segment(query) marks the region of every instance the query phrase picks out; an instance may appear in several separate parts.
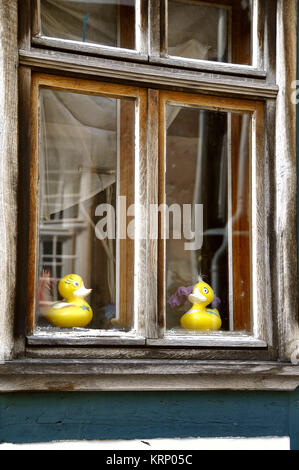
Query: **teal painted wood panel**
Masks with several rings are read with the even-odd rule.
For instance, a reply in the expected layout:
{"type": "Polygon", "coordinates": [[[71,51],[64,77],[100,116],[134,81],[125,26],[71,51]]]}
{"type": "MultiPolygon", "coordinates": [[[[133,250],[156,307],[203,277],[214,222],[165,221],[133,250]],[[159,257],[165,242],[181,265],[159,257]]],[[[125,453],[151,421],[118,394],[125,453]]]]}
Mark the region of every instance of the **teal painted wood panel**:
{"type": "Polygon", "coordinates": [[[64,393],[0,394],[0,441],[17,443],[44,442],[55,440],[81,440],[124,439],[192,437],[217,437],[238,436],[247,437],[270,436],[291,436],[291,447],[299,450],[299,390],[291,393],[281,392],[159,392],[64,393]]]}

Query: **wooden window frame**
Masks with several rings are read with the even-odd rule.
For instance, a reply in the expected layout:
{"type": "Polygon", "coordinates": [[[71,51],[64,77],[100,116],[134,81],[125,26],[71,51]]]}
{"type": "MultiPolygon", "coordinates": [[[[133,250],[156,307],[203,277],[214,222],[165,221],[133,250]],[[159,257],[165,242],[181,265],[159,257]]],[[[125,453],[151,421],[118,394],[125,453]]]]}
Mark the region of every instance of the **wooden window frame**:
{"type": "MultiPolygon", "coordinates": [[[[93,54],[103,56],[108,56],[127,59],[132,59],[138,61],[143,61],[148,59],[147,33],[147,2],[144,0],[136,0],[135,17],[135,30],[136,46],[135,50],[122,47],[116,47],[87,43],[64,39],[48,37],[42,34],[41,30],[40,5],[41,0],[29,0],[31,9],[33,13],[32,16],[31,28],[32,34],[32,45],[39,47],[44,47],[82,53],[85,54],[93,54]]],[[[24,12],[26,12],[26,4],[24,7],[24,12]]]]}
{"type": "MultiPolygon", "coordinates": [[[[31,42],[30,18],[21,14],[19,43],[17,37],[17,0],[10,0],[8,11],[0,16],[5,34],[5,48],[0,41],[7,72],[4,76],[1,99],[5,101],[4,112],[5,126],[4,142],[0,184],[6,190],[0,193],[0,226],[3,237],[2,279],[6,300],[0,307],[0,391],[37,390],[205,390],[209,389],[292,390],[299,385],[298,351],[299,332],[297,303],[293,293],[297,291],[296,190],[296,109],[291,100],[291,82],[296,79],[296,25],[297,5],[291,0],[274,0],[265,1],[265,8],[277,3],[277,50],[267,47],[269,29],[260,47],[268,51],[267,56],[262,52],[264,77],[235,68],[210,70],[206,63],[201,69],[193,70],[172,65],[166,67],[152,63],[136,63],[104,57],[96,57],[35,47],[31,42]],[[158,140],[154,138],[157,134],[158,106],[154,105],[158,97],[156,90],[182,92],[261,102],[264,106],[266,128],[263,164],[264,204],[263,226],[265,233],[261,259],[266,259],[267,271],[261,267],[262,281],[271,310],[273,323],[264,325],[268,336],[274,338],[273,345],[266,348],[193,346],[136,346],[119,343],[117,347],[108,344],[95,347],[88,339],[82,347],[77,347],[76,342],[66,339],[58,344],[55,337],[46,344],[42,338],[33,345],[27,343],[25,323],[26,296],[20,295],[19,286],[25,285],[24,270],[28,257],[28,236],[24,227],[24,214],[28,213],[30,170],[30,143],[28,137],[30,129],[30,101],[31,77],[34,72],[85,79],[95,78],[99,81],[110,81],[122,85],[149,88],[148,137],[143,172],[147,176],[142,195],[150,203],[158,200],[158,140]],[[288,46],[288,57],[283,53],[286,42],[288,46]],[[20,182],[18,194],[16,182],[19,174],[20,182]],[[17,85],[19,89],[19,103],[17,102],[17,85]],[[19,104],[19,119],[16,113],[19,104]],[[17,203],[21,206],[17,213],[17,203]]],[[[157,315],[157,272],[153,269],[157,264],[158,240],[148,240],[143,246],[145,278],[147,287],[144,317],[148,326],[147,337],[154,335],[151,318],[157,315]]],[[[21,0],[20,4],[28,6],[30,0],[21,0]]]]}
{"type": "MultiPolygon", "coordinates": [[[[127,205],[134,204],[144,204],[143,197],[143,191],[135,195],[128,195],[133,185],[133,192],[140,186],[136,184],[136,180],[145,178],[142,171],[146,157],[144,153],[146,132],[143,126],[147,103],[147,94],[145,89],[109,83],[104,83],[43,74],[33,73],[31,77],[31,104],[30,113],[31,117],[30,130],[31,149],[30,156],[30,185],[29,232],[28,269],[27,335],[29,344],[35,344],[36,339],[47,340],[48,335],[59,344],[62,339],[69,338],[69,334],[58,333],[50,334],[35,333],[36,319],[37,258],[38,240],[37,230],[39,217],[38,212],[39,150],[40,146],[39,119],[39,92],[41,88],[77,93],[88,95],[104,96],[112,98],[132,98],[136,100],[136,115],[137,121],[134,132],[138,141],[136,148],[140,149],[137,162],[129,162],[129,168],[124,166],[124,162],[128,165],[127,155],[120,155],[120,195],[127,197],[127,205]],[[135,167],[138,174],[134,177],[135,167]],[[132,175],[126,174],[128,170],[132,175]]],[[[134,242],[128,239],[122,239],[118,241],[121,246],[120,251],[121,255],[118,263],[120,283],[119,288],[119,311],[120,321],[125,324],[128,318],[134,327],[130,333],[101,330],[97,331],[88,329],[72,334],[77,344],[84,344],[88,340],[95,344],[120,344],[127,344],[144,345],[144,323],[142,303],[136,306],[139,316],[134,311],[134,303],[126,293],[135,292],[134,285],[134,274],[130,276],[130,272],[134,273],[134,257],[137,256],[141,265],[143,256],[140,241],[134,242]]]]}
{"type": "MultiPolygon", "coordinates": [[[[252,125],[250,141],[253,150],[250,165],[250,182],[252,190],[251,198],[252,218],[250,231],[251,247],[252,252],[250,269],[252,280],[252,286],[261,285],[258,297],[251,300],[252,332],[224,331],[209,334],[199,333],[194,336],[185,334],[175,335],[169,334],[166,329],[166,286],[165,282],[166,272],[166,240],[160,237],[158,244],[158,254],[157,259],[158,269],[154,276],[157,276],[158,284],[157,294],[158,304],[152,315],[152,336],[145,342],[151,346],[188,346],[223,347],[227,346],[234,347],[248,347],[265,348],[273,343],[273,339],[269,334],[271,322],[271,315],[264,314],[272,309],[269,305],[265,310],[265,302],[261,302],[262,298],[267,298],[263,283],[264,274],[267,270],[267,261],[263,255],[265,251],[264,242],[267,236],[263,215],[265,202],[263,181],[264,169],[264,104],[261,102],[203,95],[198,95],[169,91],[151,91],[157,95],[159,115],[155,132],[159,137],[159,152],[158,173],[155,177],[159,180],[157,204],[166,204],[165,195],[166,139],[165,105],[170,104],[180,104],[199,109],[224,111],[225,112],[248,113],[252,119],[252,125]],[[259,232],[255,229],[259,225],[259,232]]],[[[162,225],[166,215],[162,214],[162,225]]]]}
{"type": "MultiPolygon", "coordinates": [[[[150,0],[150,42],[149,59],[152,63],[183,68],[190,68],[209,72],[218,73],[239,74],[245,76],[259,78],[265,78],[273,75],[275,66],[271,53],[268,49],[267,44],[273,44],[275,40],[276,22],[275,24],[276,12],[276,1],[271,0],[267,3],[262,0],[253,0],[252,50],[252,65],[244,65],[236,63],[222,62],[216,62],[205,60],[191,59],[169,55],[167,49],[168,21],[168,0],[150,0]]],[[[217,0],[217,5],[232,6],[233,0],[217,0]]],[[[193,2],[197,0],[189,0],[193,2]]]]}

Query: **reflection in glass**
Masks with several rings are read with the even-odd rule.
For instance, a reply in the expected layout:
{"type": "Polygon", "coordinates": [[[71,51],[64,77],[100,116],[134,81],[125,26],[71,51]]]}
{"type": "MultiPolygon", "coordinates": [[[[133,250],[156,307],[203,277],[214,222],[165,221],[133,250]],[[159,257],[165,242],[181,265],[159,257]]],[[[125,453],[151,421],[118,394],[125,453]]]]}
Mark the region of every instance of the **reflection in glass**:
{"type": "MultiPolygon", "coordinates": [[[[99,223],[107,213],[99,210],[103,204],[109,205],[116,214],[117,197],[124,190],[119,161],[125,153],[128,161],[135,159],[128,148],[128,142],[134,142],[134,127],[135,101],[46,89],[42,88],[40,92],[40,131],[41,139],[39,153],[39,199],[40,203],[39,242],[39,257],[38,272],[39,276],[38,297],[38,326],[49,326],[42,313],[41,303],[59,301],[63,300],[56,289],[61,278],[71,273],[81,275],[86,288],[92,288],[92,293],[85,299],[92,308],[94,316],[88,328],[111,329],[115,328],[129,330],[132,326],[132,317],[127,316],[124,324],[118,308],[119,303],[118,274],[116,261],[118,248],[115,239],[115,218],[111,221],[112,237],[104,239],[100,235],[99,223]],[[131,125],[127,127],[127,135],[122,136],[121,130],[123,115],[130,116],[131,125]]],[[[109,228],[103,226],[104,232],[109,228]]]]}
{"type": "Polygon", "coordinates": [[[222,1],[172,0],[168,0],[168,55],[192,59],[245,64],[251,64],[251,52],[252,0],[234,0],[230,2],[222,1]]]}
{"type": "MultiPolygon", "coordinates": [[[[250,307],[250,223],[249,215],[250,193],[249,167],[250,163],[250,126],[251,120],[250,115],[206,110],[196,108],[167,105],[166,112],[167,119],[166,174],[166,205],[178,204],[182,209],[184,205],[203,204],[203,242],[201,248],[189,251],[185,249],[186,239],[173,239],[173,224],[174,218],[170,216],[170,238],[166,242],[166,312],[168,329],[183,335],[184,331],[180,327],[180,317],[192,307],[188,300],[190,289],[185,292],[182,288],[190,288],[196,284],[200,276],[212,287],[220,305],[215,305],[219,310],[222,321],[222,330],[251,330],[250,307]]],[[[183,213],[181,234],[184,234],[183,223],[183,213]]]]}
{"type": "Polygon", "coordinates": [[[99,44],[104,46],[119,47],[131,49],[135,49],[135,0],[95,0],[91,1],[61,0],[41,0],[41,24],[42,34],[49,37],[99,44]]]}

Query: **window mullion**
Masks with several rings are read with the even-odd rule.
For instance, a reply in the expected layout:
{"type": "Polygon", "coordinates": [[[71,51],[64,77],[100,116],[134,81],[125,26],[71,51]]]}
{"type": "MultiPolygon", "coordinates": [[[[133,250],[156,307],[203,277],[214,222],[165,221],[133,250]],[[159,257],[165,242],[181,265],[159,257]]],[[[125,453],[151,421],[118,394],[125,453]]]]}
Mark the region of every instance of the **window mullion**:
{"type": "Polygon", "coordinates": [[[154,57],[159,58],[160,56],[160,45],[161,31],[162,29],[160,20],[161,16],[160,14],[161,10],[161,0],[149,0],[149,53],[150,57],[154,57]]]}
{"type": "Polygon", "coordinates": [[[148,89],[148,131],[147,160],[148,164],[147,191],[147,282],[147,327],[146,334],[147,338],[158,338],[158,273],[157,269],[158,265],[158,246],[157,233],[153,233],[158,229],[157,220],[153,220],[153,208],[158,204],[158,178],[159,173],[158,164],[159,140],[157,137],[159,134],[159,90],[148,89]]]}

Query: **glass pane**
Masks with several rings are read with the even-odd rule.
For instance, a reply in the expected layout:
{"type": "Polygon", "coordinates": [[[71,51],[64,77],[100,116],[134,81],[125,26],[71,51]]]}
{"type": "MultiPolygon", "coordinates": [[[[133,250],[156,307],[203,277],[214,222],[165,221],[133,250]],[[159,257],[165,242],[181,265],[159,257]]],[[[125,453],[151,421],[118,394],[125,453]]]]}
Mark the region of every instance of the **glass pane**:
{"type": "Polygon", "coordinates": [[[65,0],[41,0],[41,26],[42,34],[49,37],[64,39],[97,44],[107,46],[135,49],[135,0],[95,0],[91,1],[65,0]]]}
{"type": "MultiPolygon", "coordinates": [[[[120,265],[117,261],[126,247],[118,245],[116,216],[119,197],[127,194],[128,188],[134,187],[134,144],[135,100],[103,97],[42,88],[40,92],[40,106],[39,193],[39,258],[38,267],[39,283],[37,287],[37,327],[63,328],[76,327],[127,331],[133,327],[133,307],[128,303],[123,307],[121,283],[119,277],[120,265]],[[131,172],[129,177],[124,174],[124,158],[131,172]]],[[[133,259],[131,259],[125,281],[133,295],[133,259]]]]}
{"type": "Polygon", "coordinates": [[[250,307],[250,180],[249,176],[250,160],[250,135],[251,117],[246,114],[231,113],[172,105],[167,105],[166,194],[166,203],[170,212],[169,223],[169,235],[166,239],[166,264],[167,328],[174,333],[186,334],[186,330],[191,330],[191,334],[204,330],[251,330],[250,307]],[[196,239],[191,241],[191,232],[198,234],[196,239]],[[198,210],[194,211],[196,203],[198,210]],[[203,281],[196,287],[198,281],[203,281]]]}
{"type": "Polygon", "coordinates": [[[192,59],[245,64],[251,64],[252,58],[252,53],[251,49],[252,45],[252,0],[246,0],[242,1],[238,0],[207,1],[189,0],[168,0],[168,55],[192,59]]]}

